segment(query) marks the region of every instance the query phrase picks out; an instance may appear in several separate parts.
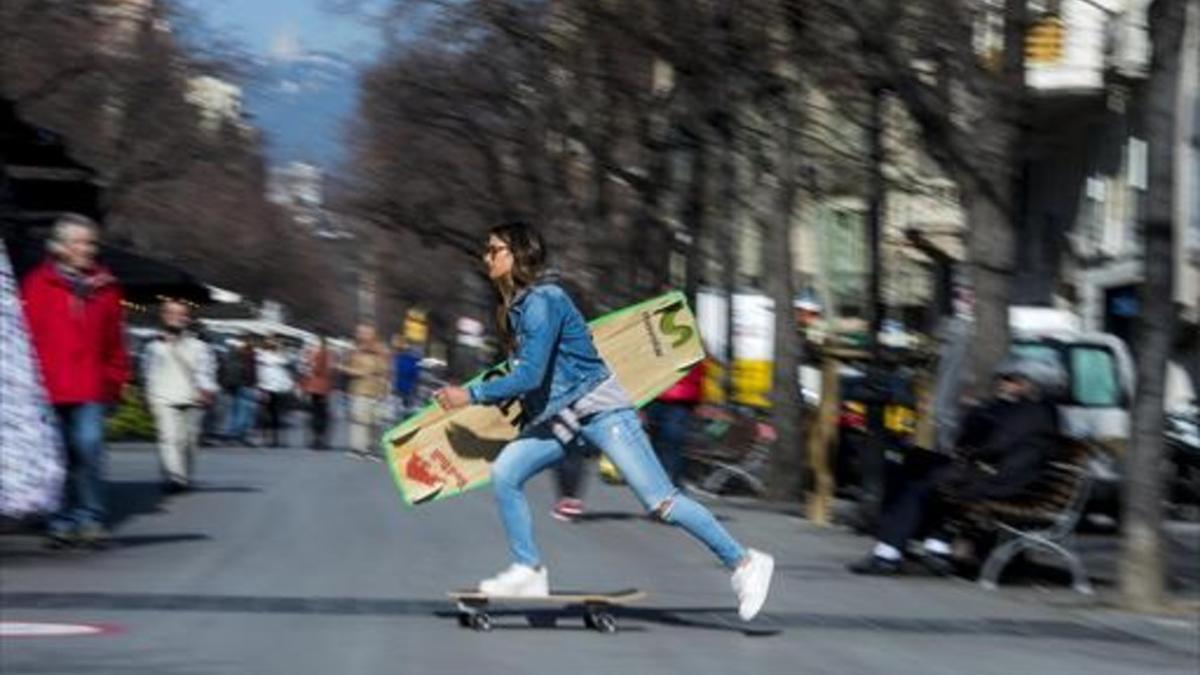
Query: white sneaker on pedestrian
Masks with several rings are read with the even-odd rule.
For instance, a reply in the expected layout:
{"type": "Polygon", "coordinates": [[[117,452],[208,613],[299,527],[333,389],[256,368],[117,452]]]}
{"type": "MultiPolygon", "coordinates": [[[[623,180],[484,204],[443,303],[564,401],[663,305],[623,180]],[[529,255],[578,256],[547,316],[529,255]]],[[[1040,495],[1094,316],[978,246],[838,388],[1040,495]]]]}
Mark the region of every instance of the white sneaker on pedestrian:
{"type": "Polygon", "coordinates": [[[757,615],[766,601],[774,568],[774,560],[772,556],[750,548],[747,556],[748,560],[734,571],[731,582],[739,602],[739,616],[744,621],[749,621],[757,615]]]}
{"type": "Polygon", "coordinates": [[[535,568],[515,563],[495,576],[480,582],[479,591],[485,595],[501,597],[543,597],[549,595],[548,572],[544,566],[535,568]]]}

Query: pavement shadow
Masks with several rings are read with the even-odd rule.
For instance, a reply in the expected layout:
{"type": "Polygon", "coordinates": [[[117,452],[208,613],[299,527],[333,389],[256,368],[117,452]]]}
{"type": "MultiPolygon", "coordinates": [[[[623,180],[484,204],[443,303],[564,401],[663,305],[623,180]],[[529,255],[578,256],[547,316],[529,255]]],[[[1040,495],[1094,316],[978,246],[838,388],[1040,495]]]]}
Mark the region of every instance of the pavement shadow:
{"type": "Polygon", "coordinates": [[[161,482],[157,481],[108,481],[107,486],[107,502],[109,513],[108,522],[110,529],[115,531],[126,521],[136,516],[163,512],[164,503],[170,499],[186,498],[188,494],[248,494],[261,492],[262,488],[250,486],[196,483],[185,492],[174,496],[167,495],[161,482]]]}
{"type": "Polygon", "coordinates": [[[11,537],[2,542],[0,549],[0,558],[3,566],[10,566],[31,563],[41,564],[52,560],[69,560],[126,549],[212,540],[207,534],[189,533],[151,535],[118,535],[111,537],[108,543],[101,547],[76,547],[52,549],[48,548],[43,537],[37,534],[28,533],[24,535],[11,537]]]}
{"type": "Polygon", "coordinates": [[[109,481],[106,486],[106,502],[109,510],[108,523],[110,529],[115,530],[124,522],[136,516],[162,512],[162,507],[165,497],[161,483],[157,481],[109,481]]]}
{"type": "MultiPolygon", "coordinates": [[[[1073,583],[1073,577],[1068,567],[1054,562],[1047,562],[1026,556],[1017,556],[1005,568],[998,582],[1001,587],[1024,587],[1049,586],[1070,589],[1073,583]]],[[[977,581],[982,566],[976,564],[961,566],[957,571],[959,576],[970,581],[977,581]]],[[[1089,572],[1088,581],[1098,588],[1110,588],[1116,585],[1115,579],[1108,579],[1089,572]]]]}
{"type": "Polygon", "coordinates": [[[806,581],[829,581],[846,579],[848,573],[842,563],[799,563],[793,564],[777,563],[775,568],[776,573],[791,579],[806,581]]]}
{"type": "Polygon", "coordinates": [[[712,631],[737,633],[747,637],[773,637],[783,634],[783,629],[765,623],[757,625],[744,623],[727,608],[674,608],[628,607],[621,610],[618,614],[642,621],[668,626],[712,631]]]}
{"type": "Polygon", "coordinates": [[[113,536],[110,541],[109,549],[137,548],[147,546],[204,541],[211,541],[211,537],[205,534],[193,533],[180,533],[178,534],[143,535],[121,535],[113,536]]]}
{"type": "Polygon", "coordinates": [[[597,511],[589,511],[575,517],[575,521],[579,523],[613,521],[649,520],[648,515],[642,512],[597,511]]]}
{"type": "Polygon", "coordinates": [[[220,485],[208,485],[200,483],[191,486],[185,494],[190,493],[236,494],[241,494],[258,493],[262,492],[262,488],[250,486],[220,485]]]}
{"type": "MultiPolygon", "coordinates": [[[[166,497],[161,483],[157,481],[105,481],[104,498],[108,513],[107,523],[110,529],[115,530],[124,522],[138,515],[160,513],[166,497]]],[[[39,532],[44,524],[45,515],[21,520],[4,519],[0,533],[25,534],[39,532]]],[[[220,488],[216,491],[223,491],[227,488],[220,488]]],[[[253,487],[247,490],[256,491],[253,487]]]]}
{"type": "MultiPolygon", "coordinates": [[[[607,609],[616,619],[621,633],[642,632],[649,630],[645,625],[629,624],[629,620],[641,623],[699,630],[735,633],[748,637],[772,637],[784,633],[781,628],[765,624],[754,625],[741,622],[727,607],[721,608],[657,608],[649,607],[615,606],[607,609]]],[[[501,621],[493,624],[494,630],[592,630],[583,625],[583,610],[574,607],[525,609],[515,607],[511,608],[489,608],[488,615],[501,621]]],[[[459,612],[451,610],[438,610],[433,614],[440,618],[458,621],[459,612]]]]}

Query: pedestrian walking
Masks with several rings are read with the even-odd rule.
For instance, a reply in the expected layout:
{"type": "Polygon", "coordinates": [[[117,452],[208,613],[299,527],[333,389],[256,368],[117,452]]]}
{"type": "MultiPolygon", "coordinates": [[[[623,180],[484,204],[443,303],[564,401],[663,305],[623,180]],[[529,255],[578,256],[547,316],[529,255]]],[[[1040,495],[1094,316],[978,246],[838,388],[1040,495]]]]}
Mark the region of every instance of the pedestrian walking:
{"type": "Polygon", "coordinates": [[[283,447],[283,438],[281,434],[285,432],[286,416],[295,388],[291,361],[281,348],[278,337],[270,336],[265,341],[262,348],[257,353],[257,379],[266,413],[265,426],[263,430],[264,442],[271,447],[283,447]]]}
{"type": "Polygon", "coordinates": [[[420,363],[422,356],[420,350],[401,335],[397,334],[392,342],[395,350],[392,367],[393,379],[393,394],[399,402],[401,417],[417,404],[416,394],[421,372],[420,363]]]}
{"type": "Polygon", "coordinates": [[[104,423],[106,406],[117,402],[131,374],[123,331],[122,293],[114,276],[96,261],[98,226],[85,216],[70,214],[57,219],[47,245],[49,258],[25,276],[21,292],[26,318],[49,399],[54,406],[67,453],[67,480],[62,508],[48,521],[47,532],[53,544],[100,543],[107,539],[104,485],[104,423]]]}
{"type": "Polygon", "coordinates": [[[510,354],[510,374],[465,388],[454,386],[439,389],[435,398],[445,410],[475,405],[495,405],[514,398],[521,400],[525,423],[518,438],[506,445],[492,466],[492,483],[500,516],[508,539],[512,565],[478,585],[483,594],[502,596],[546,596],[549,592],[549,575],[534,540],[532,514],[522,487],[530,477],[562,460],[578,435],[610,457],[645,508],[660,520],[678,525],[709,548],[731,572],[741,618],[748,621],[760,611],[766,599],[774,567],[772,556],[740,545],[708,510],[675,488],[654,453],[629,398],[598,353],[582,315],[556,280],[543,275],[546,253],[541,236],[531,226],[517,222],[492,228],[483,256],[487,272],[503,299],[497,310],[498,327],[510,354]]]}
{"type": "Polygon", "coordinates": [[[360,457],[374,457],[378,453],[371,448],[380,407],[386,401],[390,386],[390,365],[386,349],[377,336],[375,329],[368,325],[359,325],[356,330],[356,341],[355,348],[339,368],[348,376],[347,393],[350,399],[349,440],[351,454],[360,457]]]}
{"type": "Polygon", "coordinates": [[[162,303],[160,311],[162,334],[147,345],[144,361],[147,400],[155,419],[158,438],[158,451],[164,490],[169,493],[183,492],[191,487],[196,453],[200,438],[202,421],[206,408],[212,405],[217,389],[214,357],[208,344],[189,332],[191,322],[188,307],[180,302],[168,300],[162,303]]]}
{"type": "MultiPolygon", "coordinates": [[[[212,392],[209,402],[203,406],[201,415],[202,419],[199,445],[203,447],[220,445],[224,439],[224,431],[228,414],[228,403],[223,396],[219,383],[214,376],[216,384],[216,391],[212,392]]],[[[188,331],[191,335],[204,343],[208,350],[210,356],[212,369],[216,374],[220,361],[218,357],[218,343],[215,335],[204,328],[199,322],[192,320],[189,312],[188,331]]]]}
{"type": "Polygon", "coordinates": [[[332,356],[325,337],[321,335],[317,344],[306,353],[304,375],[301,386],[308,398],[310,412],[311,446],[316,449],[328,449],[329,397],[333,387],[334,367],[332,356]]]}
{"type": "Polygon", "coordinates": [[[248,334],[240,336],[240,341],[224,354],[220,371],[220,383],[229,399],[229,408],[224,435],[229,442],[245,445],[254,445],[248,436],[256,422],[259,396],[257,385],[257,355],[252,336],[248,334]]]}
{"type": "Polygon", "coordinates": [[[551,517],[563,522],[575,522],[583,517],[585,509],[583,497],[588,480],[588,458],[596,454],[581,436],[572,440],[572,446],[565,447],[563,459],[553,467],[557,498],[551,510],[551,517]]]}
{"type": "Polygon", "coordinates": [[[684,464],[684,450],[687,439],[688,423],[703,397],[704,363],[700,362],[673,386],[665,391],[646,408],[647,421],[652,443],[672,483],[680,487],[684,464]]]}

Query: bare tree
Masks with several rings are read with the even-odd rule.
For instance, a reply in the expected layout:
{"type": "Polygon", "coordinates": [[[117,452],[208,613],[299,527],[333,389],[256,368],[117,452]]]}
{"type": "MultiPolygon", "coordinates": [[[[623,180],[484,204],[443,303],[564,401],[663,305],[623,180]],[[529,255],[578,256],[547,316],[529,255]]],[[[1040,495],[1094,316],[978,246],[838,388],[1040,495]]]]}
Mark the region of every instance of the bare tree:
{"type": "Polygon", "coordinates": [[[187,99],[189,82],[200,75],[235,75],[232,54],[182,43],[171,27],[183,17],[177,4],[165,1],[133,6],[107,2],[41,2],[30,0],[0,1],[0,95],[11,101],[23,117],[60,134],[73,157],[95,169],[102,190],[100,208],[109,240],[184,266],[204,280],[260,297],[268,293],[288,300],[306,319],[334,313],[339,305],[329,285],[311,285],[311,278],[332,275],[326,257],[307,232],[292,226],[285,215],[266,201],[264,152],[256,132],[243,120],[225,120],[217,126],[202,123],[202,111],[187,99]]]}
{"type": "Polygon", "coordinates": [[[1189,4],[1193,17],[1197,17],[1196,0],[1156,0],[1151,9],[1150,24],[1153,53],[1151,69],[1143,97],[1144,132],[1148,143],[1148,188],[1141,231],[1144,243],[1145,280],[1141,290],[1141,320],[1138,328],[1137,389],[1134,405],[1130,453],[1125,465],[1120,584],[1123,603],[1136,610],[1152,610],[1163,603],[1165,566],[1162,535],[1164,392],[1167,362],[1177,313],[1173,305],[1173,252],[1174,160],[1180,57],[1189,4]]]}
{"type": "MultiPolygon", "coordinates": [[[[872,0],[858,3],[823,2],[823,10],[844,22],[841,47],[869,85],[887,87],[919,126],[925,150],[957,184],[968,222],[967,252],[976,301],[972,367],[975,383],[987,382],[991,372],[1009,348],[1008,308],[1015,261],[1014,169],[1024,108],[1024,41],[1027,7],[1025,0],[1005,0],[1002,7],[1004,28],[999,59],[980,54],[975,45],[975,28],[980,14],[994,10],[986,3],[962,0],[952,2],[872,0]]],[[[792,0],[793,11],[803,11],[807,3],[792,0]]]]}

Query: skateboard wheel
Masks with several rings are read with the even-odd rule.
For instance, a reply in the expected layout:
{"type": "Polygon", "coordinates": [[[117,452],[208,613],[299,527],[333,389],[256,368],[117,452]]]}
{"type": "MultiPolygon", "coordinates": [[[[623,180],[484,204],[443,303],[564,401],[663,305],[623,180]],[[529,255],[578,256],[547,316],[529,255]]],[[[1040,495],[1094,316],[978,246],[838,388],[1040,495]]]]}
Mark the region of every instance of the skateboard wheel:
{"type": "Polygon", "coordinates": [[[490,617],[485,614],[477,614],[470,619],[471,626],[475,631],[482,632],[487,632],[492,630],[492,623],[490,617]]]}
{"type": "Polygon", "coordinates": [[[604,633],[615,633],[617,630],[617,625],[614,615],[607,613],[600,613],[595,616],[593,620],[595,630],[604,633]]]}
{"type": "Polygon", "coordinates": [[[457,620],[460,627],[467,628],[471,626],[471,616],[466,613],[459,613],[457,616],[457,620]]]}
{"type": "Polygon", "coordinates": [[[589,613],[584,615],[584,622],[586,627],[593,630],[604,633],[611,633],[616,632],[617,628],[615,617],[607,612],[599,612],[595,613],[589,613]]]}

